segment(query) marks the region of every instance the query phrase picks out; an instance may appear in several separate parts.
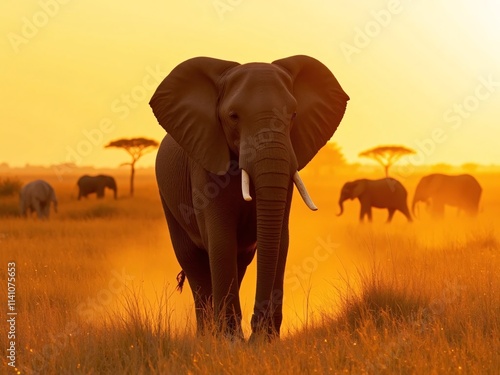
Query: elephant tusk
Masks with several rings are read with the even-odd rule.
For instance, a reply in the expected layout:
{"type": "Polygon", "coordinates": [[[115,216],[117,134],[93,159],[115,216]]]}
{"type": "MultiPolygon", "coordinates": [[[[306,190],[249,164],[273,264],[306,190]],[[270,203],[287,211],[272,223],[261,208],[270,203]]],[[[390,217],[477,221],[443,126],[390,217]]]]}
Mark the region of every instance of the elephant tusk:
{"type": "Polygon", "coordinates": [[[301,179],[299,174],[297,170],[293,176],[293,180],[302,198],[305,203],[312,211],[316,211],[318,209],[314,203],[309,195],[305,186],[301,179]]]}
{"type": "Polygon", "coordinates": [[[242,182],[242,191],[243,199],[246,201],[252,201],[252,198],[250,194],[250,178],[247,172],[243,169],[241,170],[242,182]]]}

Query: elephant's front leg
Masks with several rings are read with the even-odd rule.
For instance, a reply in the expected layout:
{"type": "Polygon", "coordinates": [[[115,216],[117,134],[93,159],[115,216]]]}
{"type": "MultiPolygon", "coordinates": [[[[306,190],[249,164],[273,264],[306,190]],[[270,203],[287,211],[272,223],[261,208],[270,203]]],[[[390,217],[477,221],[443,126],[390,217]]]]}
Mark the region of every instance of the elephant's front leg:
{"type": "Polygon", "coordinates": [[[369,204],[365,202],[361,201],[360,200],[361,206],[359,218],[359,222],[363,222],[365,216],[368,216],[368,221],[371,221],[371,208],[369,204]]]}
{"type": "Polygon", "coordinates": [[[238,265],[237,258],[237,249],[236,228],[222,231],[210,231],[209,246],[208,252],[211,274],[211,279],[213,298],[213,305],[217,331],[228,335],[235,338],[243,339],[243,333],[241,327],[241,323],[242,315],[239,296],[238,265]]]}
{"type": "Polygon", "coordinates": [[[44,215],[43,208],[41,203],[38,199],[34,199],[32,203],[32,210],[34,210],[37,214],[38,219],[44,219],[44,215]]]}
{"type": "Polygon", "coordinates": [[[387,223],[390,223],[391,222],[393,217],[396,210],[395,208],[388,208],[388,214],[387,223]]]}

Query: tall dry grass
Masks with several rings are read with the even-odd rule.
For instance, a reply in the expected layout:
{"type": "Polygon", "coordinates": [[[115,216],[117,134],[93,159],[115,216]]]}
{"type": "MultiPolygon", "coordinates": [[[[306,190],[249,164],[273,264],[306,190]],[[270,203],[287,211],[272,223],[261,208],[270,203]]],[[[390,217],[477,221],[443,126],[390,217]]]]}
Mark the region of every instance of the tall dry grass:
{"type": "MultiPolygon", "coordinates": [[[[298,199],[293,203],[291,229],[292,237],[285,281],[285,319],[281,341],[253,345],[207,336],[195,336],[192,300],[188,289],[180,295],[175,290],[175,276],[179,270],[170,245],[153,178],[145,177],[138,182],[136,198],[76,201],[72,184],[63,181],[57,188],[61,211],[48,222],[0,217],[0,279],[6,280],[5,268],[8,261],[16,261],[17,353],[16,361],[18,373],[65,374],[258,374],[276,373],[299,374],[331,373],[404,374],[450,373],[495,374],[500,367],[500,244],[496,219],[500,208],[492,189],[496,189],[496,180],[490,177],[484,180],[485,193],[482,214],[475,221],[449,216],[437,224],[424,217],[411,225],[397,215],[392,225],[384,224],[386,212],[377,212],[371,225],[357,223],[358,203],[346,203],[346,214],[340,218],[334,217],[339,186],[311,186],[310,190],[321,210],[310,214],[298,199]]],[[[245,332],[249,333],[248,323],[253,301],[255,269],[253,264],[242,286],[245,332]]],[[[0,348],[8,348],[6,335],[0,334],[0,348]]],[[[6,287],[0,289],[2,305],[6,298],[6,287]]],[[[3,356],[3,370],[12,372],[3,356]]]]}

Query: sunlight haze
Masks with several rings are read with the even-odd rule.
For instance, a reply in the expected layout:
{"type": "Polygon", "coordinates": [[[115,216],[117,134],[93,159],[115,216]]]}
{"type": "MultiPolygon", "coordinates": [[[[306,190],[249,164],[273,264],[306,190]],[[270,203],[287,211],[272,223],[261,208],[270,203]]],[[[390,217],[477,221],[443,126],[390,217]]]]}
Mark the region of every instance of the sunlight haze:
{"type": "MultiPolygon", "coordinates": [[[[81,166],[88,165],[114,167],[127,160],[123,151],[103,149],[108,142],[122,137],[145,137],[161,140],[165,133],[156,121],[147,103],[160,81],[180,62],[195,56],[207,56],[241,62],[261,61],[266,62],[296,54],[305,54],[316,58],[329,67],[351,98],[344,119],[331,141],[338,143],[349,162],[366,162],[356,156],[363,150],[382,144],[400,144],[418,151],[409,162],[416,164],[444,163],[458,165],[468,162],[499,165],[500,101],[500,5],[493,0],[467,1],[444,0],[435,2],[402,0],[359,2],[344,1],[272,2],[259,1],[121,2],[39,0],[28,2],[3,2],[0,13],[1,53],[1,101],[0,162],[12,166],[49,165],[73,162],[81,166]]],[[[154,153],[141,160],[140,166],[154,165],[154,153]]]]}

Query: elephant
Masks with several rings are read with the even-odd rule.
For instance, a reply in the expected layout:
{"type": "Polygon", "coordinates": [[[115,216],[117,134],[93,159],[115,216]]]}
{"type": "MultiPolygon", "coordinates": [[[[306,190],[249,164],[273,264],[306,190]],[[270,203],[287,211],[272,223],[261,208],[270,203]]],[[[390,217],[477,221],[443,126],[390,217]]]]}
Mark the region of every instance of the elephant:
{"type": "Polygon", "coordinates": [[[392,178],[385,178],[376,180],[365,179],[361,179],[345,183],[342,188],[339,200],[340,212],[337,216],[343,215],[343,204],[345,200],[357,198],[360,202],[361,206],[359,219],[362,223],[365,215],[368,217],[368,221],[372,222],[372,207],[379,208],[387,208],[389,214],[386,222],[391,222],[396,209],[403,213],[409,222],[413,222],[407,204],[407,192],[405,188],[399,181],[392,178]]]}
{"type": "Polygon", "coordinates": [[[111,176],[107,175],[100,175],[94,176],[84,175],[78,179],[77,184],[79,189],[78,200],[80,200],[82,196],[86,198],[88,194],[96,193],[98,199],[103,198],[105,194],[104,189],[108,188],[114,191],[114,199],[117,199],[117,187],[115,179],[111,176]]]}
{"type": "Polygon", "coordinates": [[[50,215],[50,206],[53,201],[54,210],[57,214],[58,202],[53,188],[50,184],[43,180],[35,180],[28,183],[21,188],[20,193],[20,202],[19,207],[21,216],[28,217],[28,209],[30,214],[36,211],[38,219],[48,219],[50,215]]]}
{"type": "Polygon", "coordinates": [[[464,211],[467,215],[472,217],[476,216],[478,212],[482,189],[478,181],[472,176],[468,174],[452,175],[440,174],[436,173],[422,177],[417,186],[414,194],[412,206],[412,211],[415,217],[415,209],[418,202],[426,202],[433,218],[442,218],[444,215],[445,205],[452,206],[464,211]]]}
{"type": "Polygon", "coordinates": [[[296,55],[269,63],[257,62],[244,64],[207,57],[196,57],[180,63],[160,84],[150,101],[150,105],[159,123],[167,132],[159,148],[156,160],[156,178],[174,252],[181,267],[180,281],[187,277],[194,298],[198,333],[205,333],[211,320],[216,334],[243,340],[239,289],[247,267],[257,253],[257,278],[250,341],[279,338],[282,316],[284,274],[289,242],[289,216],[294,182],[305,203],[313,210],[317,210],[298,173],[331,138],[343,118],[349,98],[329,69],[319,61],[309,56],[296,55]]]}

